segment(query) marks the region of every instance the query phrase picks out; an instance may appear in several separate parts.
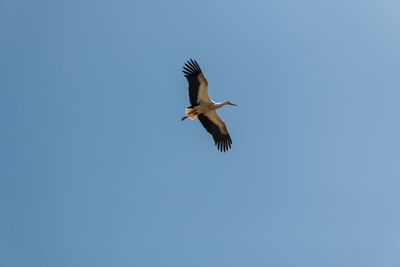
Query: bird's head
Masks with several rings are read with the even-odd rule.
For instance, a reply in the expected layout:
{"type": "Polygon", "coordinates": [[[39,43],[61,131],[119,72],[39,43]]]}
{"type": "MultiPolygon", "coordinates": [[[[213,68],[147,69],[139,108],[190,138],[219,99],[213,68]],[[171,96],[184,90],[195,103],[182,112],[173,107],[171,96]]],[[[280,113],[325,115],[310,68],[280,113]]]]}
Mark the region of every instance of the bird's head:
{"type": "Polygon", "coordinates": [[[226,103],[227,105],[238,106],[237,104],[234,104],[229,101],[226,101],[226,103]]]}

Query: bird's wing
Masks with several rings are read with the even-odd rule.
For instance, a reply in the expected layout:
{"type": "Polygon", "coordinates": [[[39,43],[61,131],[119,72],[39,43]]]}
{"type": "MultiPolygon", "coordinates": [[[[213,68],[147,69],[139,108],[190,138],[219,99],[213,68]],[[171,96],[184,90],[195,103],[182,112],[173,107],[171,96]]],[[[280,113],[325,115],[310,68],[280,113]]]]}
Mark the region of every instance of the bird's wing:
{"type": "Polygon", "coordinates": [[[212,135],[215,142],[215,145],[217,145],[218,149],[222,152],[228,151],[229,148],[231,148],[232,141],[229,134],[225,124],[222,120],[218,115],[215,110],[202,114],[198,115],[198,117],[200,121],[206,130],[212,135]]]}
{"type": "Polygon", "coordinates": [[[187,79],[189,84],[189,92],[190,102],[192,106],[197,106],[201,102],[206,101],[207,103],[210,99],[208,95],[208,83],[203,74],[198,64],[195,60],[189,59],[185,65],[182,71],[187,79]]]}

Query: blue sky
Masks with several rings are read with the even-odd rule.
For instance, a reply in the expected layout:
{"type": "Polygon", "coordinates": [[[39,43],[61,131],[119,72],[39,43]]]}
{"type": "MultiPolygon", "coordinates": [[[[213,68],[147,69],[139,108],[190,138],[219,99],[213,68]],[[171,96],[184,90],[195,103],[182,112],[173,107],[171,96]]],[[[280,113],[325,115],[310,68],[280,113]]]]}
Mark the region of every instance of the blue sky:
{"type": "Polygon", "coordinates": [[[392,0],[340,1],[208,1],[87,1],[16,1],[2,0],[0,4],[0,168],[0,267],[133,266],[149,267],[246,266],[374,266],[387,267],[400,265],[400,144],[399,137],[400,3],[392,0]],[[198,121],[180,121],[189,102],[186,81],[181,72],[182,64],[190,57],[197,59],[209,83],[209,95],[216,101],[230,100],[240,107],[224,107],[218,112],[225,121],[233,139],[232,149],[227,154],[218,152],[211,138],[198,121]]]}

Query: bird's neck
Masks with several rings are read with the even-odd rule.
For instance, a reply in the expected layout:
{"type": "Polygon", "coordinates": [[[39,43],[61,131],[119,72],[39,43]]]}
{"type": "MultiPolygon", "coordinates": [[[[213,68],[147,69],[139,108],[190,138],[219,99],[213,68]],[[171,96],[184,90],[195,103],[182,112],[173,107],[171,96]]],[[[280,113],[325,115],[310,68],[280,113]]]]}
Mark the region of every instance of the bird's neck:
{"type": "Polygon", "coordinates": [[[218,109],[222,107],[223,106],[228,104],[228,101],[227,101],[220,103],[216,103],[215,105],[215,109],[218,109]]]}

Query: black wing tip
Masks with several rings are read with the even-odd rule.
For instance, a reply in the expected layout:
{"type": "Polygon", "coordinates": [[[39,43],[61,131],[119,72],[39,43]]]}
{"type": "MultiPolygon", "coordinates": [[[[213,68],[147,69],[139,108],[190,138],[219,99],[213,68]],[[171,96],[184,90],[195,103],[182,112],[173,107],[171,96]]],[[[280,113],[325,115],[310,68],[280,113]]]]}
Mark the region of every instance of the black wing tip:
{"type": "Polygon", "coordinates": [[[184,69],[183,71],[185,75],[185,77],[188,77],[192,75],[196,75],[202,72],[200,67],[196,60],[194,60],[191,58],[185,62],[183,68],[184,69]]]}
{"type": "Polygon", "coordinates": [[[228,152],[229,148],[230,150],[231,148],[232,141],[229,135],[225,136],[224,137],[217,140],[215,140],[215,144],[220,152],[228,152]]]}

